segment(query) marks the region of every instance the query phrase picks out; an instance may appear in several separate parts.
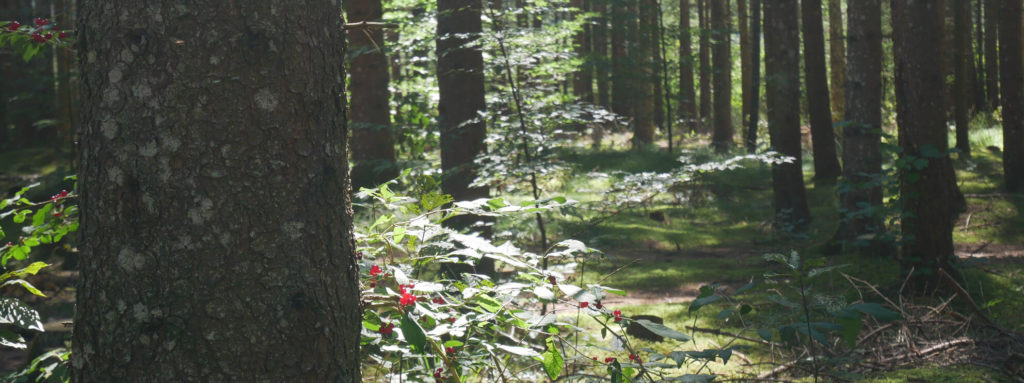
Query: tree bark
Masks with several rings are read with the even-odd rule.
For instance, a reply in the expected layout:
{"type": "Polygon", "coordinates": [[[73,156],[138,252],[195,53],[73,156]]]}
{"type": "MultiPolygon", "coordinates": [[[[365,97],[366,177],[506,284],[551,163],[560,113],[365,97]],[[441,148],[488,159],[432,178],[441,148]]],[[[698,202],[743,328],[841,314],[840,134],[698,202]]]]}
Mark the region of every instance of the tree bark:
{"type": "Polygon", "coordinates": [[[984,24],[982,2],[981,0],[976,0],[974,7],[974,30],[975,48],[978,52],[974,57],[974,104],[975,112],[986,111],[986,93],[985,84],[986,84],[984,59],[985,55],[985,43],[984,24]]]}
{"type": "Polygon", "coordinates": [[[954,117],[956,133],[956,147],[960,152],[962,157],[971,157],[971,151],[969,136],[969,128],[972,91],[970,84],[970,69],[973,53],[971,49],[971,5],[969,0],[954,0],[954,49],[953,53],[954,59],[954,85],[953,89],[954,105],[954,117]]]}
{"type": "Polygon", "coordinates": [[[698,6],[700,36],[699,37],[699,76],[700,90],[699,99],[700,122],[698,130],[702,133],[708,133],[710,128],[712,106],[711,101],[712,97],[711,93],[712,87],[710,40],[711,34],[708,17],[708,0],[697,0],[698,6]]]}
{"type": "Polygon", "coordinates": [[[72,382],[284,381],[361,382],[359,349],[361,316],[349,194],[344,76],[345,45],[338,1],[314,1],[298,8],[288,1],[212,2],[186,7],[173,2],[115,1],[80,1],[77,31],[83,94],[79,184],[81,195],[81,261],[73,341],[72,382]]]}
{"type": "Polygon", "coordinates": [[[808,111],[811,128],[815,179],[820,180],[834,180],[842,174],[836,151],[835,138],[832,122],[827,73],[825,58],[825,48],[821,0],[801,0],[801,7],[804,50],[805,80],[807,92],[808,111]]]}
{"type": "Polygon", "coordinates": [[[1015,193],[1024,192],[1024,103],[1024,90],[1022,86],[1023,77],[1021,71],[1022,63],[1021,40],[1021,4],[1019,0],[999,0],[999,52],[1000,81],[1003,124],[1003,157],[1004,179],[1007,191],[1015,193]]]}
{"type": "MultiPolygon", "coordinates": [[[[584,24],[583,29],[574,36],[574,45],[576,56],[582,60],[580,65],[573,74],[573,93],[577,100],[588,103],[593,102],[593,79],[592,70],[593,66],[591,57],[590,46],[590,28],[589,24],[584,24]]],[[[586,13],[588,10],[584,0],[572,0],[570,6],[576,9],[581,13],[586,13]]]]}
{"type": "Polygon", "coordinates": [[[656,11],[651,5],[651,0],[640,0],[643,4],[637,3],[638,19],[636,42],[637,51],[632,55],[639,65],[635,70],[638,74],[632,77],[638,80],[633,82],[632,87],[636,93],[636,97],[634,101],[633,144],[638,147],[643,147],[651,145],[654,139],[655,125],[655,101],[657,97],[654,91],[654,83],[656,82],[655,69],[654,35],[656,30],[651,15],[656,11]]]}
{"type": "Polygon", "coordinates": [[[736,0],[737,16],[737,26],[739,37],[741,72],[741,115],[740,126],[746,126],[746,121],[750,108],[751,67],[752,55],[749,28],[748,9],[747,11],[748,0],[736,0]]]}
{"type": "Polygon", "coordinates": [[[610,63],[608,55],[608,17],[606,4],[607,2],[603,0],[599,0],[592,3],[594,7],[594,11],[597,15],[592,26],[593,36],[592,56],[594,60],[595,72],[595,78],[597,85],[597,103],[604,108],[611,108],[610,83],[609,75],[610,63]]]}
{"type": "Polygon", "coordinates": [[[846,66],[845,37],[843,27],[843,17],[840,0],[828,0],[829,26],[830,75],[830,97],[833,122],[844,121],[846,102],[845,98],[846,88],[846,66]]]}
{"type": "MultiPolygon", "coordinates": [[[[348,34],[350,72],[348,88],[350,95],[350,114],[352,133],[351,153],[353,165],[351,173],[351,178],[354,192],[363,187],[372,188],[398,176],[398,169],[396,164],[395,141],[391,131],[391,123],[388,60],[384,53],[384,34],[381,28],[370,28],[348,34]]],[[[369,21],[381,21],[383,13],[381,0],[349,0],[344,3],[347,19],[354,22],[369,21]]]]}
{"type": "MultiPolygon", "coordinates": [[[[848,190],[840,194],[841,200],[841,212],[846,216],[841,220],[838,239],[853,241],[862,236],[882,233],[885,228],[882,218],[876,211],[882,207],[882,190],[877,180],[882,171],[881,144],[882,74],[882,56],[881,0],[848,0],[847,17],[846,102],[845,125],[843,129],[843,178],[848,190]]],[[[876,248],[862,250],[880,255],[885,254],[876,248]]]]}
{"type": "Polygon", "coordinates": [[[697,132],[698,120],[693,66],[694,62],[692,44],[692,36],[690,19],[691,15],[690,0],[680,0],[680,42],[679,46],[680,76],[680,92],[679,113],[681,118],[689,132],[693,133],[697,132]]]}
{"type": "Polygon", "coordinates": [[[750,20],[751,24],[750,29],[752,35],[751,39],[752,50],[751,48],[752,61],[751,90],[749,103],[750,107],[745,138],[745,145],[749,153],[755,153],[757,148],[757,134],[760,116],[759,110],[761,79],[760,73],[761,39],[761,0],[751,0],[750,14],[751,14],[750,20]]]}
{"type": "Polygon", "coordinates": [[[997,47],[997,43],[999,39],[997,24],[997,10],[999,6],[997,3],[1002,0],[981,0],[984,4],[984,30],[986,38],[985,41],[985,64],[987,96],[987,111],[992,112],[999,108],[1000,102],[1000,71],[999,67],[1000,63],[997,47]]]}
{"type": "Polygon", "coordinates": [[[630,62],[631,58],[627,54],[627,22],[629,10],[627,0],[610,0],[612,19],[611,17],[612,83],[612,111],[621,116],[627,116],[631,115],[632,100],[630,95],[629,84],[631,66],[630,62]]]}
{"type": "Polygon", "coordinates": [[[729,4],[729,0],[712,0],[710,9],[711,17],[713,64],[713,85],[714,121],[712,139],[712,146],[719,152],[727,151],[733,144],[734,129],[732,125],[731,102],[732,87],[731,72],[732,67],[729,4]]]}
{"type": "Polygon", "coordinates": [[[799,5],[797,0],[772,0],[764,2],[764,11],[767,111],[771,148],[782,155],[794,158],[793,162],[773,165],[772,174],[776,222],[789,230],[800,231],[810,222],[810,215],[807,203],[802,168],[802,152],[800,142],[800,120],[799,101],[800,97],[799,62],[799,5]]]}
{"type": "Polygon", "coordinates": [[[654,58],[651,60],[649,70],[651,75],[648,80],[652,85],[653,109],[653,117],[654,125],[659,129],[664,130],[664,92],[662,80],[663,74],[661,70],[664,60],[661,53],[659,15],[660,9],[659,0],[644,0],[645,5],[648,9],[640,11],[648,18],[647,22],[649,27],[646,38],[648,42],[650,50],[650,56],[654,58]]]}
{"type": "Polygon", "coordinates": [[[943,32],[942,3],[926,0],[893,0],[894,49],[897,111],[900,145],[903,149],[902,158],[908,161],[909,167],[900,170],[901,192],[904,212],[901,223],[904,240],[901,262],[905,272],[915,271],[910,283],[919,291],[938,286],[936,269],[940,268],[950,273],[957,274],[952,236],[954,212],[950,201],[954,199],[953,188],[948,187],[955,176],[947,150],[947,135],[942,99],[934,96],[942,91],[944,72],[935,63],[942,56],[942,40],[933,38],[943,32]]]}

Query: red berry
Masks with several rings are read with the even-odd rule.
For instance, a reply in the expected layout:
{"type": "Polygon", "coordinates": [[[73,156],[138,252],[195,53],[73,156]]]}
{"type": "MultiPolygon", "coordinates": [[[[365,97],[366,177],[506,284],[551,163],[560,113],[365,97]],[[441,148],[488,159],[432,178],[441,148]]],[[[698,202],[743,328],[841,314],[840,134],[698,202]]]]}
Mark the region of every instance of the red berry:
{"type": "Polygon", "coordinates": [[[615,310],[613,313],[615,323],[616,322],[621,322],[622,320],[622,314],[620,310],[615,310]]]}
{"type": "MultiPolygon", "coordinates": [[[[44,37],[48,40],[52,39],[53,36],[52,33],[46,33],[44,37]]],[[[63,195],[62,196],[63,198],[63,195]]]]}
{"type": "Polygon", "coordinates": [[[453,347],[446,347],[445,350],[447,354],[452,355],[450,354],[455,354],[455,348],[453,347]]]}
{"type": "Polygon", "coordinates": [[[21,25],[19,22],[15,21],[12,21],[8,26],[8,30],[11,31],[15,31],[19,29],[21,25]]]}
{"type": "Polygon", "coordinates": [[[616,358],[611,357],[608,357],[604,359],[605,363],[610,363],[616,360],[614,359],[616,358]]]}
{"type": "Polygon", "coordinates": [[[394,324],[388,323],[382,325],[381,326],[378,331],[378,332],[385,336],[392,334],[394,326],[394,324]]]}
{"type": "Polygon", "coordinates": [[[598,360],[597,357],[592,357],[593,361],[597,361],[598,360]]]}
{"type": "Polygon", "coordinates": [[[553,276],[549,276],[548,279],[549,283],[553,285],[557,285],[556,278],[553,276]]]}
{"type": "Polygon", "coordinates": [[[40,17],[37,17],[34,21],[35,25],[38,27],[44,26],[48,24],[49,22],[48,20],[40,17]]]}
{"type": "Polygon", "coordinates": [[[580,308],[587,308],[589,306],[589,302],[585,301],[579,303],[580,308]]]}
{"type": "Polygon", "coordinates": [[[598,301],[598,302],[595,303],[595,307],[598,309],[602,309],[603,307],[602,303],[598,301]]]}
{"type": "Polygon", "coordinates": [[[452,323],[453,323],[457,320],[456,319],[455,317],[452,317],[448,318],[448,321],[452,323]]]}
{"type": "Polygon", "coordinates": [[[406,292],[402,296],[400,300],[400,304],[403,306],[408,306],[413,305],[417,300],[419,298],[406,292]]]}
{"type": "Polygon", "coordinates": [[[64,39],[70,36],[69,35],[67,32],[60,32],[58,35],[58,36],[60,39],[64,39]]]}
{"type": "Polygon", "coordinates": [[[31,38],[35,41],[41,43],[45,43],[46,41],[46,39],[41,35],[37,33],[35,33],[31,35],[31,38]]]}
{"type": "MultiPolygon", "coordinates": [[[[382,274],[382,269],[377,265],[372,265],[370,270],[369,273],[372,277],[375,277],[381,274],[382,274]]],[[[362,253],[357,253],[360,254],[362,253]]]]}

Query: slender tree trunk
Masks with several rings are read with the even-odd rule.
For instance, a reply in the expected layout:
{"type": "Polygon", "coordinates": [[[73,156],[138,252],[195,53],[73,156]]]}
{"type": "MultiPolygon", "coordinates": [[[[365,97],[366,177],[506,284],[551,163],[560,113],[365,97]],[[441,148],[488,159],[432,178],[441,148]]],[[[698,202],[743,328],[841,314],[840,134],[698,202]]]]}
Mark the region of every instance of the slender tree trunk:
{"type": "Polygon", "coordinates": [[[955,176],[947,150],[947,135],[942,100],[934,96],[941,92],[943,73],[940,66],[934,65],[943,53],[941,40],[933,38],[942,33],[941,3],[924,0],[893,0],[894,50],[896,66],[896,91],[900,146],[904,149],[901,155],[905,159],[924,159],[923,165],[916,164],[901,171],[901,193],[904,211],[901,223],[904,242],[901,260],[905,273],[914,270],[913,285],[921,291],[938,286],[939,280],[936,271],[940,268],[950,273],[956,274],[952,234],[953,226],[952,189],[948,186],[955,176]]]}
{"type": "Polygon", "coordinates": [[[999,0],[999,46],[1001,99],[1003,119],[1003,158],[1004,178],[1007,191],[1014,193],[1024,192],[1024,108],[1024,90],[1022,86],[1023,77],[1020,69],[1022,65],[1021,38],[1021,4],[1019,0],[999,0]]]}
{"type": "MultiPolygon", "coordinates": [[[[57,141],[52,143],[58,151],[64,151],[72,147],[77,122],[79,102],[77,98],[78,92],[78,76],[73,71],[73,50],[68,47],[54,47],[54,76],[56,84],[55,94],[56,118],[58,123],[57,132],[57,141]]],[[[52,22],[62,25],[74,25],[75,2],[68,0],[57,0],[53,3],[55,10],[52,22]]]]}
{"type": "Polygon", "coordinates": [[[737,18],[740,50],[741,74],[741,117],[740,126],[746,126],[746,119],[749,115],[750,105],[750,97],[752,57],[749,29],[748,10],[747,11],[748,0],[736,0],[737,7],[737,18]]]}
{"type": "Polygon", "coordinates": [[[612,16],[611,24],[612,64],[612,111],[621,116],[627,116],[631,114],[631,106],[632,102],[629,89],[630,69],[630,58],[627,54],[627,31],[628,13],[627,0],[611,0],[612,16]]]}
{"type": "Polygon", "coordinates": [[[660,37],[661,33],[659,23],[659,0],[643,0],[646,5],[641,7],[641,11],[648,19],[649,30],[646,38],[648,42],[650,50],[650,54],[653,58],[650,64],[650,68],[651,74],[649,78],[653,88],[652,92],[653,102],[653,115],[654,125],[660,129],[664,130],[664,91],[662,81],[662,76],[664,75],[661,71],[664,59],[661,53],[660,37]],[[648,8],[648,11],[642,8],[648,8]]]}
{"type": "Polygon", "coordinates": [[[985,53],[985,72],[988,104],[987,111],[992,112],[996,110],[1000,104],[999,95],[1000,97],[1000,72],[999,68],[1000,62],[997,47],[997,43],[1000,37],[997,26],[997,12],[999,0],[981,0],[984,4],[984,11],[985,53]]]}
{"type": "MultiPolygon", "coordinates": [[[[371,188],[399,176],[396,163],[395,141],[391,132],[389,78],[387,56],[380,50],[384,49],[383,31],[377,27],[348,34],[350,72],[348,89],[350,93],[350,114],[352,130],[352,183],[354,191],[365,186],[371,188]]],[[[355,21],[380,21],[383,15],[381,0],[351,0],[344,3],[347,19],[355,21]]]]}
{"type": "MultiPolygon", "coordinates": [[[[590,25],[585,23],[583,29],[574,36],[574,46],[577,57],[581,58],[582,62],[573,75],[573,93],[577,100],[585,102],[593,102],[593,79],[592,70],[593,66],[590,51],[590,25]]],[[[571,5],[581,13],[587,12],[586,3],[582,0],[572,0],[571,5]]]]}
{"type": "Polygon", "coordinates": [[[844,121],[846,102],[845,98],[846,88],[846,66],[845,37],[843,27],[843,17],[840,0],[828,0],[829,27],[830,75],[830,97],[833,122],[844,121]]]}
{"type": "Polygon", "coordinates": [[[637,32],[635,41],[637,49],[635,53],[630,55],[639,63],[636,69],[635,81],[632,87],[636,92],[637,97],[634,101],[633,141],[635,146],[648,146],[653,143],[655,128],[655,104],[654,83],[656,79],[654,72],[655,65],[654,61],[653,36],[655,29],[650,14],[656,11],[652,8],[649,0],[641,0],[644,4],[637,4],[638,18],[637,32]]]}
{"type": "Polygon", "coordinates": [[[339,2],[314,0],[299,8],[286,1],[208,2],[195,6],[125,0],[114,2],[81,1],[77,27],[83,94],[79,187],[81,194],[81,265],[73,334],[72,382],[169,382],[216,381],[361,382],[359,353],[361,315],[349,193],[344,76],[345,43],[339,2]]]}
{"type": "Polygon", "coordinates": [[[974,103],[975,112],[986,111],[986,70],[984,58],[985,58],[985,38],[987,37],[984,32],[984,27],[983,8],[982,6],[983,0],[974,0],[974,30],[975,48],[977,52],[974,58],[975,62],[974,103]]]}
{"type": "Polygon", "coordinates": [[[782,225],[800,230],[811,220],[806,200],[801,158],[799,101],[800,97],[799,64],[799,5],[797,0],[771,0],[764,3],[764,12],[767,109],[771,148],[782,155],[794,158],[792,162],[773,165],[772,172],[776,222],[782,225]]]}
{"type": "MultiPolygon", "coordinates": [[[[483,59],[481,49],[474,44],[482,32],[481,10],[482,0],[439,0],[437,18],[437,71],[439,91],[439,120],[441,135],[442,191],[458,201],[472,200],[489,197],[489,188],[471,185],[479,173],[474,158],[486,152],[486,126],[480,115],[486,108],[483,59]]],[[[470,228],[475,222],[488,222],[486,218],[469,215],[455,217],[445,222],[451,227],[462,229],[470,228]]],[[[475,272],[487,274],[493,273],[493,261],[483,257],[475,272]]],[[[489,224],[473,229],[487,237],[491,234],[489,224]]],[[[447,270],[452,273],[467,272],[465,268],[450,265],[447,270]]]]}
{"type": "Polygon", "coordinates": [[[757,148],[757,133],[760,116],[759,112],[760,92],[761,83],[760,78],[761,34],[761,0],[751,0],[750,15],[750,27],[752,44],[751,54],[752,58],[750,98],[749,103],[750,107],[745,138],[745,145],[749,153],[755,153],[757,148]]]}
{"type": "Polygon", "coordinates": [[[712,87],[710,39],[711,33],[709,25],[708,8],[708,0],[697,0],[698,6],[700,37],[699,35],[699,62],[700,104],[699,102],[700,119],[699,132],[708,134],[710,126],[712,106],[711,101],[712,97],[711,92],[712,87]]]}
{"type": "Polygon", "coordinates": [[[593,36],[592,57],[594,58],[595,74],[595,78],[597,85],[597,103],[604,108],[611,108],[610,81],[609,76],[610,62],[608,54],[608,24],[607,1],[603,0],[598,0],[591,3],[597,16],[593,21],[594,25],[592,26],[593,36]]]}
{"type": "Polygon", "coordinates": [[[801,12],[803,23],[804,62],[807,94],[808,111],[811,126],[815,179],[820,180],[833,180],[839,177],[841,170],[836,151],[835,136],[832,125],[831,108],[829,104],[829,94],[825,53],[825,48],[821,0],[801,0],[801,12]]]}
{"type": "Polygon", "coordinates": [[[712,0],[711,5],[711,26],[713,37],[712,45],[714,100],[714,120],[712,140],[712,146],[718,151],[723,152],[728,150],[733,144],[734,129],[732,125],[731,100],[732,88],[731,71],[732,67],[729,4],[729,0],[712,0]]]}
{"type": "Polygon", "coordinates": [[[693,67],[694,61],[692,45],[692,36],[690,19],[691,15],[690,0],[680,0],[680,42],[679,46],[680,88],[680,96],[679,109],[680,117],[683,121],[689,132],[696,132],[698,119],[693,67]]]}
{"type": "Polygon", "coordinates": [[[971,149],[969,139],[969,128],[971,101],[970,70],[972,55],[970,34],[971,28],[971,5],[969,0],[954,0],[954,49],[953,53],[955,66],[954,75],[954,116],[956,131],[956,148],[960,150],[961,156],[966,157],[971,157],[971,149]]]}
{"type": "MultiPolygon", "coordinates": [[[[882,78],[882,56],[881,0],[848,0],[847,17],[846,101],[845,126],[843,130],[843,180],[848,186],[846,192],[841,193],[841,209],[846,215],[840,224],[838,238],[847,241],[855,241],[860,237],[884,232],[884,224],[881,217],[873,212],[882,206],[882,191],[877,179],[882,173],[881,142],[882,78]]],[[[871,250],[863,249],[866,253],[885,255],[877,246],[871,246],[871,250]]]]}

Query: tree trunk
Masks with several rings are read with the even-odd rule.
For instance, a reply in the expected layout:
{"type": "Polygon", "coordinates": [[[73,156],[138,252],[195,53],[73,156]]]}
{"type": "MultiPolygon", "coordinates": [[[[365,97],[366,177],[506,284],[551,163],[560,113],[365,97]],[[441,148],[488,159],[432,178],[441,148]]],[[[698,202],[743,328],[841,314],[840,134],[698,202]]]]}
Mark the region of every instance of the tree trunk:
{"type": "Polygon", "coordinates": [[[640,8],[649,8],[640,11],[648,18],[647,22],[649,26],[647,38],[652,58],[649,70],[651,74],[648,80],[652,84],[653,110],[653,115],[654,125],[660,129],[664,130],[664,93],[661,70],[664,60],[661,53],[659,15],[660,9],[659,0],[644,0],[645,6],[640,8]]]}
{"type": "Polygon", "coordinates": [[[712,86],[710,41],[711,33],[708,18],[708,0],[697,0],[698,6],[700,37],[699,35],[699,63],[700,101],[699,105],[700,117],[699,132],[708,134],[711,120],[711,92],[712,86]]]}
{"type": "Polygon", "coordinates": [[[657,79],[654,74],[655,58],[653,41],[655,27],[651,16],[656,10],[652,8],[650,0],[640,0],[644,4],[638,4],[638,21],[636,39],[636,52],[631,54],[639,64],[635,70],[638,74],[633,77],[637,80],[633,82],[633,88],[636,92],[636,97],[634,101],[633,142],[635,146],[642,147],[648,146],[653,143],[655,128],[655,104],[654,83],[657,79]]]}
{"type": "Polygon", "coordinates": [[[760,114],[759,110],[761,79],[760,73],[761,39],[761,0],[751,0],[750,17],[751,26],[750,26],[752,45],[751,53],[752,57],[750,100],[749,101],[750,108],[745,139],[746,148],[749,153],[755,153],[757,148],[757,134],[760,114]]]}
{"type": "MultiPolygon", "coordinates": [[[[354,192],[363,187],[372,188],[398,176],[398,169],[396,164],[395,141],[391,132],[389,77],[387,58],[381,50],[384,46],[383,31],[377,27],[348,33],[350,73],[348,88],[350,95],[350,114],[352,133],[351,153],[353,165],[351,177],[354,192]]],[[[366,21],[381,21],[383,13],[381,0],[351,0],[344,2],[347,19],[355,22],[366,21]]]]}
{"type": "Polygon", "coordinates": [[[804,50],[804,59],[807,95],[808,111],[812,136],[813,155],[815,174],[814,178],[818,180],[833,180],[840,176],[841,171],[836,151],[835,138],[832,122],[825,54],[825,48],[821,0],[801,0],[801,8],[804,50]]]}
{"type": "Polygon", "coordinates": [[[692,49],[692,37],[690,20],[691,16],[690,0],[680,0],[680,38],[679,51],[680,73],[680,98],[679,109],[680,117],[690,133],[695,133],[697,130],[697,122],[698,120],[693,68],[694,60],[692,49]]]}
{"type": "MultiPolygon", "coordinates": [[[[593,81],[592,70],[593,66],[590,51],[590,28],[589,24],[584,24],[583,29],[574,36],[574,41],[575,53],[582,61],[580,65],[573,75],[573,91],[574,95],[578,101],[587,102],[593,102],[593,81]]],[[[582,0],[572,0],[571,6],[578,10],[581,14],[587,12],[586,3],[582,0]]]]}
{"type": "Polygon", "coordinates": [[[830,74],[830,98],[832,110],[832,117],[834,122],[843,121],[845,116],[846,99],[845,101],[846,83],[845,38],[843,30],[843,18],[840,0],[828,0],[829,24],[829,47],[830,55],[829,59],[831,71],[830,74]]]}
{"type": "Polygon", "coordinates": [[[1024,108],[1024,90],[1021,85],[1023,80],[1021,69],[1022,64],[1021,39],[1021,4],[1019,0],[999,0],[999,35],[1000,83],[1002,100],[1003,138],[1004,143],[1003,156],[1004,180],[1008,191],[1014,193],[1024,192],[1024,108]]]}
{"type": "Polygon", "coordinates": [[[746,126],[746,119],[749,114],[750,107],[751,67],[752,56],[749,30],[748,9],[747,11],[748,0],[736,0],[738,30],[740,50],[741,82],[741,118],[739,124],[741,126],[746,126]]]}
{"type": "Polygon", "coordinates": [[[732,63],[731,52],[731,41],[729,7],[729,0],[712,0],[710,9],[711,18],[713,61],[713,86],[714,120],[712,140],[712,146],[719,152],[727,151],[733,144],[734,129],[732,125],[731,104],[732,85],[731,74],[732,63]]]}
{"type": "MultiPolygon", "coordinates": [[[[882,191],[876,177],[881,177],[882,167],[881,149],[882,69],[882,56],[881,0],[848,0],[847,17],[847,59],[845,125],[843,129],[843,179],[848,187],[846,192],[841,193],[841,210],[846,216],[841,221],[837,238],[847,241],[854,241],[859,237],[882,233],[885,229],[882,217],[874,211],[882,207],[882,191]]],[[[866,253],[885,255],[876,245],[869,249],[861,249],[866,253]]]]}
{"type": "MultiPolygon", "coordinates": [[[[486,125],[479,113],[486,111],[483,58],[481,50],[475,44],[482,31],[481,11],[483,6],[481,0],[439,0],[437,18],[437,70],[439,93],[439,122],[441,134],[442,192],[452,196],[456,202],[490,197],[488,187],[470,186],[479,173],[474,158],[486,152],[486,125]]],[[[458,229],[466,229],[478,222],[484,222],[484,226],[472,229],[488,237],[492,234],[486,218],[463,214],[448,220],[445,224],[458,229]]],[[[483,257],[475,272],[486,274],[493,273],[493,261],[483,257]]],[[[468,271],[459,267],[450,267],[449,271],[459,272],[468,271]]]]}
{"type": "Polygon", "coordinates": [[[942,99],[934,96],[941,93],[944,75],[941,66],[934,65],[943,53],[941,39],[934,39],[942,33],[941,4],[928,0],[893,0],[894,49],[897,109],[900,145],[903,149],[902,158],[909,160],[910,168],[901,169],[900,175],[902,200],[904,212],[901,223],[904,240],[901,262],[905,272],[915,271],[911,283],[919,291],[938,286],[939,280],[936,271],[940,268],[950,273],[956,274],[952,235],[954,210],[949,202],[954,199],[953,188],[947,187],[955,176],[947,151],[947,134],[942,99]]]}
{"type": "Polygon", "coordinates": [[[632,102],[629,89],[629,82],[631,68],[630,57],[626,54],[628,13],[627,0],[610,0],[612,18],[611,22],[612,66],[612,111],[621,116],[630,116],[632,102]]]}
{"type": "Polygon", "coordinates": [[[597,14],[592,27],[593,35],[592,56],[594,60],[595,72],[595,78],[597,85],[597,103],[604,108],[610,108],[610,81],[609,77],[610,61],[608,55],[608,22],[606,1],[599,0],[592,3],[594,7],[593,11],[597,14]]]}
{"type": "Polygon", "coordinates": [[[293,382],[361,382],[359,349],[361,316],[349,194],[344,87],[345,45],[338,1],[314,1],[300,8],[287,1],[243,2],[209,2],[184,8],[175,4],[125,0],[114,2],[81,1],[77,26],[83,93],[79,186],[81,193],[81,261],[73,341],[72,382],[288,381],[293,382]]]}
{"type": "Polygon", "coordinates": [[[797,0],[769,0],[764,3],[764,11],[767,111],[771,148],[782,155],[794,158],[793,162],[773,165],[772,174],[776,222],[783,228],[799,231],[810,222],[810,215],[807,203],[802,169],[800,137],[800,120],[799,101],[800,97],[799,64],[799,5],[797,0]]]}
{"type": "Polygon", "coordinates": [[[975,112],[986,110],[986,95],[985,84],[986,84],[984,59],[985,55],[985,39],[982,0],[976,0],[974,7],[974,27],[975,49],[978,51],[974,58],[974,104],[975,112]]]}
{"type": "Polygon", "coordinates": [[[962,157],[971,157],[971,152],[969,137],[969,126],[972,90],[970,86],[970,67],[973,53],[971,49],[971,5],[969,0],[954,0],[954,66],[954,85],[953,89],[954,105],[954,116],[956,131],[956,147],[960,152],[962,157]]]}
{"type": "Polygon", "coordinates": [[[997,24],[997,12],[999,0],[981,0],[984,4],[984,19],[985,47],[985,70],[987,94],[987,111],[992,112],[996,110],[1000,104],[999,98],[1000,94],[999,88],[1000,84],[999,57],[997,49],[997,43],[999,38],[997,24]]]}

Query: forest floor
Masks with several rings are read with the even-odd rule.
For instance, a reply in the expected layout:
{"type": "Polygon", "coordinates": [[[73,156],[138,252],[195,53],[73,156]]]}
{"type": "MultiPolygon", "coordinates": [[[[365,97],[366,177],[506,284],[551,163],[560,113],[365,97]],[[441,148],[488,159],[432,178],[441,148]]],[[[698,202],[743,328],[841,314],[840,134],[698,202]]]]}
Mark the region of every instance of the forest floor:
{"type": "MultiPolygon", "coordinates": [[[[681,154],[662,151],[581,148],[562,151],[559,157],[574,169],[565,176],[542,184],[550,195],[564,195],[580,202],[580,216],[550,216],[552,239],[575,238],[603,251],[605,256],[586,261],[576,282],[604,284],[629,291],[625,297],[611,296],[603,302],[608,307],[620,308],[628,315],[653,315],[663,318],[667,326],[695,333],[693,344],[648,343],[651,350],[666,353],[677,348],[696,350],[734,344],[753,347],[757,344],[721,335],[697,334],[701,329],[741,333],[757,338],[753,328],[717,320],[718,309],[690,313],[689,304],[700,295],[702,286],[713,284],[729,292],[777,268],[762,255],[796,251],[805,257],[825,256],[829,264],[847,264],[840,272],[868,281],[886,294],[898,292],[899,268],[895,260],[887,257],[866,258],[844,253],[830,242],[839,220],[836,184],[812,181],[813,168],[805,156],[808,196],[814,220],[807,231],[798,236],[782,235],[772,225],[770,167],[754,163],[738,169],[696,176],[684,189],[667,192],[644,203],[626,208],[610,204],[605,192],[625,176],[672,171],[683,164],[677,161],[681,154]],[[595,225],[589,222],[608,212],[614,216],[595,225]],[[607,178],[593,177],[594,172],[613,174],[607,178]]],[[[1024,332],[1024,213],[1024,197],[1000,192],[1001,166],[998,152],[987,148],[989,142],[978,142],[974,159],[956,161],[959,181],[969,206],[957,221],[954,236],[958,256],[964,261],[963,287],[989,318],[1008,331],[1024,332]]],[[[52,299],[23,298],[39,308],[51,332],[35,341],[29,352],[0,350],[0,371],[9,371],[25,364],[29,354],[63,343],[69,333],[63,324],[71,317],[76,276],[73,260],[37,277],[32,281],[52,299]]],[[[972,364],[959,359],[937,360],[924,357],[893,364],[890,372],[869,371],[850,379],[872,382],[921,381],[1012,381],[1000,366],[972,364]]],[[[0,193],[30,180],[43,181],[45,191],[58,187],[67,167],[46,150],[33,149],[0,155],[0,193]]],[[[736,377],[762,374],[783,362],[783,354],[754,348],[740,352],[733,363],[713,363],[706,367],[719,374],[736,377]]],[[[844,277],[830,276],[813,287],[845,290],[847,299],[857,292],[844,277]]],[[[691,158],[723,159],[700,148],[702,141],[689,138],[683,149],[691,158]]],[[[784,315],[760,295],[749,301],[763,317],[784,315]]],[[[499,230],[532,232],[531,222],[499,222],[499,230]]],[[[949,306],[966,316],[974,316],[965,303],[958,301],[949,306]]],[[[576,310],[560,306],[559,311],[571,316],[576,310]]],[[[597,330],[585,320],[580,325],[597,330]]],[[[933,297],[940,302],[950,296],[933,297]]]]}

